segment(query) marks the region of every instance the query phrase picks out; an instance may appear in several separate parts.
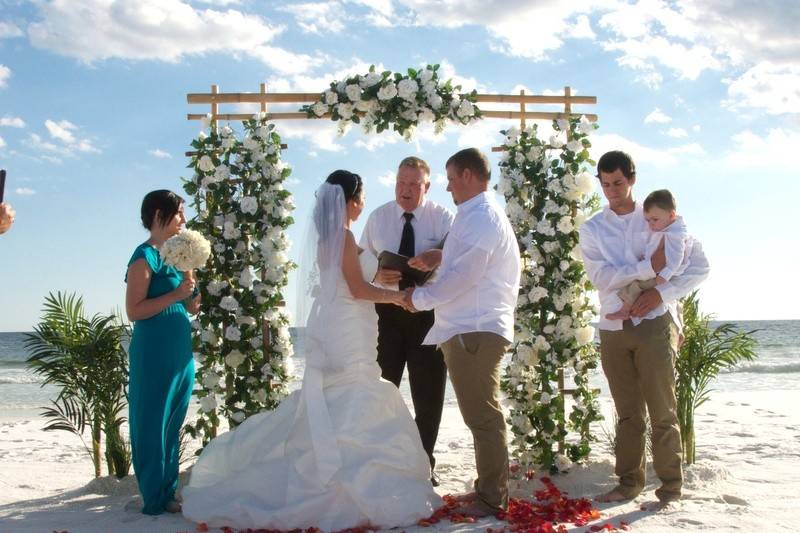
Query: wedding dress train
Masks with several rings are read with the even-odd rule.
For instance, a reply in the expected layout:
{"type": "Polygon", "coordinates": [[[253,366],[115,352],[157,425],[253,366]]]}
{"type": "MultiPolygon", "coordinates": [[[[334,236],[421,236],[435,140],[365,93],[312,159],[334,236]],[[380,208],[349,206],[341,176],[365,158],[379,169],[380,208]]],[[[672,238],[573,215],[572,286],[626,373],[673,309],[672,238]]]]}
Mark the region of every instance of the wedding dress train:
{"type": "MultiPolygon", "coordinates": [[[[429,516],[442,502],[431,486],[429,461],[421,443],[418,430],[396,386],[380,378],[380,369],[376,362],[377,318],[372,303],[353,299],[341,274],[332,303],[316,310],[316,320],[307,327],[306,371],[301,389],[289,395],[276,410],[252,416],[236,429],[211,440],[192,469],[189,484],[182,490],[184,515],[193,521],[219,527],[281,529],[316,527],[329,532],[360,526],[392,527],[409,525],[429,516]]],[[[374,256],[365,251],[359,258],[366,279],[372,279],[378,264],[374,256]]]]}

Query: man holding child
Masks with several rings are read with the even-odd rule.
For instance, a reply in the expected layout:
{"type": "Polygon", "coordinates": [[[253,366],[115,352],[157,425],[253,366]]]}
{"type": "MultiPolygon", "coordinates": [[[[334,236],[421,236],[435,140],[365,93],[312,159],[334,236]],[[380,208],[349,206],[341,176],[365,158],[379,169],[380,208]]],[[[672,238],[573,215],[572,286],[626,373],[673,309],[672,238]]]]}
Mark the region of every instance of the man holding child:
{"type": "MultiPolygon", "coordinates": [[[[664,245],[670,238],[653,232],[648,223],[647,214],[632,196],[636,175],[634,162],[627,153],[612,150],[601,157],[597,166],[599,180],[608,205],[583,225],[580,231],[580,244],[587,274],[599,293],[601,307],[599,320],[601,360],[618,416],[615,455],[618,486],[597,498],[601,503],[635,498],[645,487],[646,416],[648,412],[652,426],[653,466],[661,482],[656,494],[659,506],[680,498],[682,485],[681,444],[676,405],[674,365],[679,343],[680,323],[676,302],[693,290],[708,276],[709,266],[699,241],[687,239],[683,258],[671,258],[669,270],[664,245]],[[624,313],[626,319],[617,314],[624,305],[617,292],[632,283],[654,279],[662,272],[666,273],[657,283],[641,284],[644,288],[624,313]]],[[[676,220],[674,201],[672,206],[663,203],[658,206],[670,220],[676,220]]],[[[667,228],[662,223],[654,227],[667,228]]]]}

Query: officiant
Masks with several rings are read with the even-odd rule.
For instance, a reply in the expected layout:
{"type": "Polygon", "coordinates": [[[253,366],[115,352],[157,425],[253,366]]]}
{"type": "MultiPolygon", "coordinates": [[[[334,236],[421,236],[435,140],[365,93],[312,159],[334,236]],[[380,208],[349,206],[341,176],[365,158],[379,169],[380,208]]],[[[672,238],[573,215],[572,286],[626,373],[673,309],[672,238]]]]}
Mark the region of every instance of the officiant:
{"type": "MultiPolygon", "coordinates": [[[[378,361],[383,378],[399,387],[406,366],[415,414],[415,419],[423,446],[429,457],[431,466],[431,481],[436,486],[434,449],[442,414],[447,371],[441,351],[435,346],[421,344],[434,322],[433,311],[412,313],[392,304],[375,304],[378,317],[378,361]]],[[[410,155],[400,162],[396,176],[395,200],[382,205],[370,213],[359,246],[377,255],[386,250],[410,257],[441,244],[451,227],[455,215],[446,208],[425,198],[430,186],[430,167],[424,160],[410,155]]],[[[403,277],[399,271],[383,268],[378,270],[374,283],[387,288],[404,289],[413,285],[413,281],[403,277]]]]}

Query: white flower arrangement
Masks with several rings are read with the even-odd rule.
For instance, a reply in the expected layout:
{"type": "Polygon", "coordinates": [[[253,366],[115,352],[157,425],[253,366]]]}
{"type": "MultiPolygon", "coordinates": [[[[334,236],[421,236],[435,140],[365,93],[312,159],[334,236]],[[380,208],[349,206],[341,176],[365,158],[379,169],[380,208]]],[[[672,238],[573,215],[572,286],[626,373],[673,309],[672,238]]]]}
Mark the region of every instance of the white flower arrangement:
{"type": "Polygon", "coordinates": [[[343,81],[335,81],[330,84],[330,88],[321,93],[319,100],[302,108],[310,118],[319,118],[329,114],[334,121],[340,121],[339,132],[344,133],[351,123],[360,124],[368,133],[374,129],[379,133],[391,128],[409,140],[420,123],[433,121],[437,133],[442,131],[446,122],[467,124],[481,117],[481,113],[475,104],[475,91],[464,94],[458,92],[462,87],[452,85],[450,79],[442,83],[438,76],[439,65],[428,65],[421,70],[409,69],[405,75],[388,71],[377,73],[373,65],[366,75],[355,75],[343,81]]]}
{"type": "Polygon", "coordinates": [[[506,369],[502,384],[507,396],[515,457],[524,465],[538,465],[555,472],[564,470],[587,457],[592,439],[588,424],[600,418],[597,404],[588,382],[588,372],[598,364],[592,343],[595,330],[589,325],[592,308],[587,295],[588,285],[578,251],[578,228],[600,203],[593,191],[594,180],[584,167],[588,162],[589,135],[596,126],[582,116],[581,119],[559,119],[553,122],[554,133],[546,142],[538,138],[536,124],[524,129],[511,128],[505,132],[504,152],[500,164],[502,174],[497,189],[506,197],[507,213],[516,231],[524,264],[517,310],[512,362],[506,369]],[[565,399],[558,392],[557,383],[560,369],[568,369],[575,382],[574,405],[569,414],[565,413],[565,399]],[[569,430],[579,435],[565,444],[565,454],[558,454],[556,444],[564,440],[569,430]]]}
{"type": "Polygon", "coordinates": [[[280,311],[289,271],[295,266],[289,261],[287,250],[291,244],[286,235],[294,205],[283,183],[292,170],[280,160],[281,140],[264,115],[258,115],[244,123],[241,135],[228,125],[202,132],[191,144],[198,153],[193,160],[194,176],[184,184],[184,189],[193,199],[198,216],[186,225],[207,236],[212,253],[205,266],[197,271],[199,286],[203,295],[194,338],[194,350],[198,355],[198,387],[195,393],[202,405],[197,420],[186,428],[188,432],[206,442],[215,435],[221,417],[226,417],[233,428],[250,415],[276,407],[287,391],[290,348],[285,347],[283,338],[288,339],[288,317],[280,311]],[[266,379],[260,370],[266,365],[272,373],[266,379]],[[264,346],[265,332],[270,340],[264,346]]]}
{"type": "Polygon", "coordinates": [[[165,263],[185,272],[201,268],[205,265],[211,252],[211,247],[209,241],[199,232],[188,229],[183,229],[177,234],[166,240],[162,245],[159,252],[165,263]]]}

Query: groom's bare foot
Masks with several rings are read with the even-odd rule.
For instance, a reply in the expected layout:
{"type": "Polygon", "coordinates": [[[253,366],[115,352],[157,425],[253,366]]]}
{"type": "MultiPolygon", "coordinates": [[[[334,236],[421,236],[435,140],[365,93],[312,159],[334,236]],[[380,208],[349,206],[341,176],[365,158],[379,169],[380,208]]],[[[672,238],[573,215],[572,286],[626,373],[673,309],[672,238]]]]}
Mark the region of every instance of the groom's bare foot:
{"type": "Polygon", "coordinates": [[[179,513],[182,511],[182,507],[180,503],[179,502],[175,500],[170,500],[165,506],[165,510],[169,513],[179,513]]]}
{"type": "Polygon", "coordinates": [[[630,500],[631,498],[624,495],[616,488],[604,493],[599,495],[594,498],[596,502],[604,503],[617,502],[630,500]]]}
{"type": "Polygon", "coordinates": [[[458,502],[471,502],[476,500],[477,496],[474,491],[469,491],[471,492],[459,493],[453,494],[451,495],[454,500],[458,502]]]}

